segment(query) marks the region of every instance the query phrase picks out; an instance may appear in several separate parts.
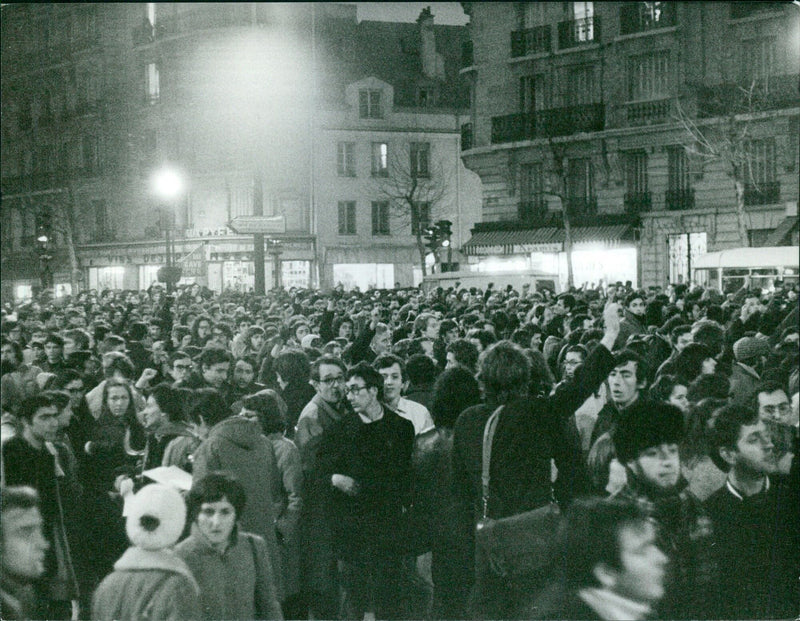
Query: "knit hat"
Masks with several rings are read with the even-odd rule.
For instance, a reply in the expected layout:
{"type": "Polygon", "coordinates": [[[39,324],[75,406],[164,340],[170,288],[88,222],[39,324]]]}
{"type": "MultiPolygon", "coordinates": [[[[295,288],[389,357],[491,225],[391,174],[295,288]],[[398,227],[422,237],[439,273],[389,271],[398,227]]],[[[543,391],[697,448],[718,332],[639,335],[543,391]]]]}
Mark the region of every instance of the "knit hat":
{"type": "Polygon", "coordinates": [[[649,448],[663,444],[677,444],[681,442],[684,436],[684,424],[682,412],[676,407],[666,403],[638,400],[623,412],[620,420],[612,435],[617,456],[620,462],[624,464],[637,458],[641,452],[649,448]]]}
{"type": "Polygon", "coordinates": [[[735,358],[739,362],[769,355],[770,351],[769,345],[767,341],[754,337],[744,337],[736,341],[733,346],[733,350],[735,358]]]}
{"type": "Polygon", "coordinates": [[[169,486],[160,484],[152,484],[144,487],[129,501],[126,507],[126,530],[128,537],[133,545],[144,550],[158,550],[169,547],[177,542],[184,528],[186,516],[186,508],[183,498],[177,490],[169,486]]]}

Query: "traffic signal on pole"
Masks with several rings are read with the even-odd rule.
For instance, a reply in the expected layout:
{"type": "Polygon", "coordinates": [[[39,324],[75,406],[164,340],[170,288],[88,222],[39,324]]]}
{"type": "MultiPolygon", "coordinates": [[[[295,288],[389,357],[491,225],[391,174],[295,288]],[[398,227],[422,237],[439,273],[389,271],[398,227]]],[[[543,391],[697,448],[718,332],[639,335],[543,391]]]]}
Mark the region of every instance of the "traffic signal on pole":
{"type": "Polygon", "coordinates": [[[429,251],[435,254],[441,244],[440,239],[438,228],[434,226],[435,227],[430,227],[425,230],[423,235],[426,241],[425,244],[429,251]]]}
{"type": "Polygon", "coordinates": [[[436,222],[436,226],[438,233],[438,235],[441,240],[441,246],[445,247],[449,247],[451,242],[452,229],[452,222],[448,220],[441,220],[436,222]]]}

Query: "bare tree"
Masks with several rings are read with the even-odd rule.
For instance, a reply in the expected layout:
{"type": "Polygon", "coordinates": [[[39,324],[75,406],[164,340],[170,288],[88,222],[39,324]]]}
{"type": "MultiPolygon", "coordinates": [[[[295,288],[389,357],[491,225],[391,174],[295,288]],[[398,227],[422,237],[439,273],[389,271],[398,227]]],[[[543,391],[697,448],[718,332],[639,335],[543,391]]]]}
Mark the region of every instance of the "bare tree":
{"type": "Polygon", "coordinates": [[[404,226],[410,225],[419,254],[423,277],[427,275],[426,259],[426,249],[423,237],[425,231],[435,220],[437,211],[441,210],[443,200],[450,186],[449,179],[439,161],[430,162],[426,170],[412,170],[411,158],[404,154],[389,158],[386,177],[374,177],[378,194],[389,203],[392,219],[404,226]]]}
{"type": "Polygon", "coordinates": [[[735,191],[737,228],[741,246],[748,246],[748,215],[745,208],[747,184],[759,191],[758,182],[753,173],[754,163],[752,144],[752,127],[760,112],[766,108],[766,89],[753,80],[748,88],[731,83],[712,89],[700,89],[701,103],[697,109],[697,115],[692,115],[678,100],[674,117],[684,131],[683,147],[690,157],[706,162],[719,162],[733,182],[735,191]]]}
{"type": "Polygon", "coordinates": [[[557,198],[560,202],[562,219],[565,232],[565,240],[564,247],[567,263],[567,288],[571,289],[574,284],[574,276],[572,254],[572,242],[570,208],[567,192],[566,150],[564,145],[555,143],[551,136],[548,140],[552,161],[550,169],[550,191],[545,194],[557,198]]]}

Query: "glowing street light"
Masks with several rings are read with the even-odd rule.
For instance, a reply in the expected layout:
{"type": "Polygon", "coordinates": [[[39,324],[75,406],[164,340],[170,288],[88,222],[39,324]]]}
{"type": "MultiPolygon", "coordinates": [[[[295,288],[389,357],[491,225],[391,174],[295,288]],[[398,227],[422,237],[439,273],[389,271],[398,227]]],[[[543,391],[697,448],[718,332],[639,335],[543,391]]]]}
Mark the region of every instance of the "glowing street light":
{"type": "Polygon", "coordinates": [[[183,190],[183,178],[173,169],[167,167],[156,172],[153,178],[153,188],[156,194],[161,198],[167,200],[176,198],[183,190]]]}
{"type": "Polygon", "coordinates": [[[152,189],[161,202],[161,210],[160,222],[165,234],[166,260],[166,267],[159,269],[159,281],[166,282],[168,294],[172,292],[176,283],[181,279],[181,267],[174,267],[174,240],[171,235],[171,231],[174,227],[174,210],[169,203],[173,201],[184,192],[184,178],[174,169],[166,167],[155,172],[152,181],[152,189]]]}

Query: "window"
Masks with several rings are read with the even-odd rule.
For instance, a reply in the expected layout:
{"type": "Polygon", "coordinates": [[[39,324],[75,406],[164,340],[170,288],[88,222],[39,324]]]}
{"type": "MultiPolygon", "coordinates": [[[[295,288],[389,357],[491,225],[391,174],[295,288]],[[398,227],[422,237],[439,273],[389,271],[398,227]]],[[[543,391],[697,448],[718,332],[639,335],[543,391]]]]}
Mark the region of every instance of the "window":
{"type": "Polygon", "coordinates": [[[158,102],[160,95],[160,88],[159,69],[157,63],[149,63],[146,67],[146,91],[147,101],[152,104],[158,102]]]}
{"type": "Polygon", "coordinates": [[[520,220],[530,220],[537,215],[542,215],[546,208],[546,203],[544,197],[544,188],[543,169],[541,163],[529,163],[520,165],[519,190],[520,202],[518,215],[520,220]]]}
{"type": "Polygon", "coordinates": [[[384,177],[388,177],[388,144],[381,142],[373,142],[372,145],[371,167],[373,176],[384,177]]]}
{"type": "Polygon", "coordinates": [[[598,84],[595,78],[595,69],[593,65],[577,65],[566,67],[562,75],[562,106],[588,105],[599,101],[598,84]]]}
{"type": "Polygon", "coordinates": [[[746,205],[758,205],[779,203],[780,197],[780,185],[777,180],[775,140],[770,138],[749,141],[746,145],[748,168],[747,178],[745,179],[744,198],[746,205]]]}
{"type": "Polygon", "coordinates": [[[648,186],[647,155],[645,151],[632,151],[624,154],[626,187],[626,193],[624,198],[625,206],[628,211],[635,212],[644,211],[650,209],[650,194],[648,190],[648,186]]]}
{"type": "Polygon", "coordinates": [[[356,235],[356,205],[355,201],[340,201],[338,204],[338,221],[339,235],[356,235]]]}
{"type": "Polygon", "coordinates": [[[741,65],[743,73],[742,76],[745,86],[750,86],[753,82],[766,84],[769,77],[773,74],[775,66],[775,38],[756,38],[742,41],[742,61],[741,65]]]}
{"type": "Polygon", "coordinates": [[[152,26],[156,26],[156,3],[146,3],[146,15],[148,20],[152,26]]]}
{"type": "Polygon", "coordinates": [[[669,50],[634,56],[628,59],[628,98],[632,101],[656,99],[667,97],[670,93],[669,66],[669,50]]]}
{"type": "Polygon", "coordinates": [[[545,76],[542,74],[523,76],[520,79],[520,111],[525,112],[531,112],[537,110],[542,110],[548,107],[545,89],[545,76]]]}
{"type": "Polygon", "coordinates": [[[688,158],[682,145],[668,147],[668,169],[667,173],[668,187],[665,197],[665,207],[669,210],[677,210],[690,209],[694,207],[694,194],[690,182],[690,172],[688,158]]]}
{"type": "Polygon", "coordinates": [[[93,174],[99,172],[99,158],[98,139],[96,136],[84,135],[82,139],[82,167],[85,174],[93,174]]]}
{"type": "Polygon", "coordinates": [[[430,227],[431,223],[430,216],[430,203],[426,201],[419,201],[417,205],[418,220],[415,221],[412,213],[412,234],[416,235],[418,230],[421,232],[430,227]]]}
{"type": "Polygon", "coordinates": [[[106,200],[92,200],[91,203],[95,224],[96,222],[94,241],[110,241],[111,229],[109,225],[108,210],[106,200]]]}
{"type": "Polygon", "coordinates": [[[676,15],[674,2],[654,1],[642,1],[638,2],[624,2],[620,8],[620,34],[624,35],[656,29],[674,26],[676,15]]]}
{"type": "Polygon", "coordinates": [[[595,208],[595,200],[593,184],[593,168],[591,159],[587,158],[573,159],[568,161],[567,198],[568,206],[573,214],[588,213],[592,213],[595,208]]]}
{"type": "Polygon", "coordinates": [[[547,22],[547,3],[543,2],[525,2],[523,3],[518,3],[522,11],[522,28],[527,29],[546,24],[547,22]]]}
{"type": "Polygon", "coordinates": [[[593,2],[571,2],[572,8],[570,17],[573,21],[572,28],[572,35],[574,42],[590,42],[595,39],[594,24],[593,2]]]}
{"type": "Polygon", "coordinates": [[[429,170],[430,144],[426,142],[424,143],[417,143],[415,142],[410,144],[410,171],[412,177],[428,177],[430,173],[429,170]]]}
{"type": "Polygon", "coordinates": [[[339,176],[356,177],[355,154],[355,143],[349,142],[339,142],[337,146],[337,171],[339,176]]]}
{"type": "Polygon", "coordinates": [[[427,87],[419,87],[417,91],[417,106],[424,107],[435,106],[437,103],[437,92],[435,87],[429,86],[427,87]]]}
{"type": "Polygon", "coordinates": [[[383,118],[381,96],[382,94],[380,90],[361,90],[359,93],[359,112],[361,118],[383,118]]]}
{"type": "Polygon", "coordinates": [[[389,201],[374,201],[372,204],[372,236],[385,235],[390,235],[389,214],[389,201]]]}

